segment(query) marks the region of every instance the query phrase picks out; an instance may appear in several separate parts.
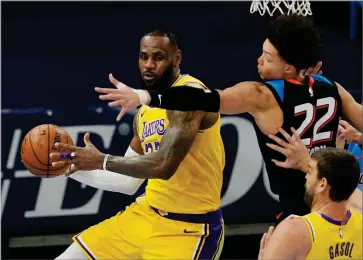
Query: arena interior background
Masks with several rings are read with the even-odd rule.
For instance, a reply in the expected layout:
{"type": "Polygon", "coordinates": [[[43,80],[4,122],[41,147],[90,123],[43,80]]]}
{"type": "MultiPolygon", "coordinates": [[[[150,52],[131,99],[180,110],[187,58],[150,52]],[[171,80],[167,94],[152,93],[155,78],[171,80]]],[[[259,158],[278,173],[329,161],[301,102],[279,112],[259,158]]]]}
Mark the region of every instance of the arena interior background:
{"type": "MultiPolygon", "coordinates": [[[[1,2],[2,26],[2,122],[1,127],[2,213],[2,258],[55,258],[70,242],[70,235],[111,216],[134,200],[143,190],[131,197],[119,194],[100,191],[63,177],[42,180],[29,174],[21,163],[19,151],[21,140],[30,129],[39,124],[50,123],[64,126],[79,146],[83,144],[82,134],[91,130],[93,142],[102,150],[114,154],[123,155],[132,137],[132,114],[127,115],[119,124],[114,120],[118,111],[110,110],[92,89],[96,86],[110,87],[108,72],[132,86],[137,86],[139,75],[137,61],[140,36],[157,27],[167,28],[179,36],[183,55],[181,71],[195,76],[206,83],[210,88],[225,88],[243,80],[258,80],[256,61],[261,52],[269,17],[249,13],[250,2],[132,2],[84,3],[61,2],[57,3],[1,2]]],[[[223,116],[222,135],[225,143],[227,164],[225,169],[222,198],[227,234],[222,258],[256,258],[261,234],[274,219],[274,214],[277,206],[276,197],[269,189],[263,162],[249,116],[223,116]]],[[[342,84],[361,102],[362,71],[361,10],[360,4],[348,2],[312,2],[312,9],[317,23],[323,31],[324,52],[323,65],[324,74],[342,84]]]]}

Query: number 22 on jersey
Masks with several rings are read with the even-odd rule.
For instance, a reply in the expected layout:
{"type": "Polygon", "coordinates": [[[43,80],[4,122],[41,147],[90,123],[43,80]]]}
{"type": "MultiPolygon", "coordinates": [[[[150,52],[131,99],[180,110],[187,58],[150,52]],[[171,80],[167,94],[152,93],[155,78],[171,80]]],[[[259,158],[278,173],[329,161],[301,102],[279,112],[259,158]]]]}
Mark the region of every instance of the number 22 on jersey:
{"type": "Polygon", "coordinates": [[[333,136],[333,131],[328,131],[320,132],[321,129],[333,119],[336,113],[337,109],[337,101],[332,97],[326,97],[317,100],[316,105],[309,103],[305,103],[294,107],[294,113],[295,117],[305,114],[305,118],[298,129],[296,130],[299,134],[301,138],[303,143],[309,148],[318,143],[331,140],[333,136]],[[327,108],[327,111],[321,118],[317,119],[316,116],[317,109],[321,109],[323,108],[327,108]],[[304,135],[309,128],[313,127],[312,137],[308,137],[304,138],[304,135]]]}

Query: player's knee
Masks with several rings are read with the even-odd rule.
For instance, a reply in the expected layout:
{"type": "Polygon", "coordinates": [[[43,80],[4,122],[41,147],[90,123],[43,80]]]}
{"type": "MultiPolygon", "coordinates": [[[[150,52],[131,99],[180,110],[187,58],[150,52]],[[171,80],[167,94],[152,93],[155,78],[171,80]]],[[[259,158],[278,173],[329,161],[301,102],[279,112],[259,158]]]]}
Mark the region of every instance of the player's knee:
{"type": "Polygon", "coordinates": [[[72,243],[63,253],[56,258],[54,259],[59,260],[67,260],[72,259],[77,260],[86,260],[88,259],[86,256],[78,246],[74,243],[72,243]]]}

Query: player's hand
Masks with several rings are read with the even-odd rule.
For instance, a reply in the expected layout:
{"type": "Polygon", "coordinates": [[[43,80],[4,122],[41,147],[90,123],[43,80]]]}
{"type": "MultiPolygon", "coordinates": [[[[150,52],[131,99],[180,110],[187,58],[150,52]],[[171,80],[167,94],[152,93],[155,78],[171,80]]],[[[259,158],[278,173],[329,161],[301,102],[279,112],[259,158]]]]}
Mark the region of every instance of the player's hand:
{"type": "Polygon", "coordinates": [[[79,170],[91,170],[102,169],[103,162],[105,155],[98,150],[90,141],[90,134],[86,133],[84,136],[85,147],[79,147],[72,145],[61,143],[57,143],[54,145],[58,148],[62,148],[71,151],[71,158],[65,158],[64,153],[50,153],[50,159],[53,161],[52,166],[56,168],[60,168],[68,166],[68,170],[63,174],[67,176],[79,170]]]}
{"type": "Polygon", "coordinates": [[[274,227],[272,226],[270,226],[267,233],[264,233],[260,242],[260,247],[259,252],[258,259],[264,259],[264,251],[267,246],[272,235],[274,230],[274,227]]]}
{"type": "Polygon", "coordinates": [[[343,120],[340,120],[339,123],[338,129],[338,133],[337,135],[339,140],[345,140],[350,143],[356,143],[361,144],[362,142],[362,134],[351,125],[347,122],[343,120]]]}
{"type": "Polygon", "coordinates": [[[280,146],[270,143],[265,144],[270,148],[286,156],[286,160],[284,162],[273,159],[272,160],[277,166],[285,168],[297,169],[301,170],[305,172],[307,171],[308,164],[310,157],[309,153],[306,147],[302,142],[297,131],[293,128],[291,128],[293,134],[293,138],[284,130],[280,127],[279,131],[285,138],[288,141],[286,142],[275,135],[269,135],[269,138],[275,141],[280,146]]]}
{"type": "MultiPolygon", "coordinates": [[[[98,97],[102,100],[106,100],[113,101],[108,104],[111,107],[121,107],[121,110],[116,119],[118,121],[124,116],[127,111],[134,109],[141,105],[141,101],[137,92],[133,89],[115,79],[112,74],[109,74],[109,79],[112,84],[116,87],[116,89],[112,88],[102,88],[96,87],[95,89],[98,93],[105,94],[98,97]]],[[[149,95],[147,91],[144,91],[145,95],[149,95]]]]}
{"type": "Polygon", "coordinates": [[[305,77],[311,74],[319,74],[321,75],[323,73],[321,69],[322,65],[322,62],[320,61],[314,66],[312,66],[307,69],[305,69],[301,70],[299,74],[298,81],[300,81],[304,79],[305,77]]]}

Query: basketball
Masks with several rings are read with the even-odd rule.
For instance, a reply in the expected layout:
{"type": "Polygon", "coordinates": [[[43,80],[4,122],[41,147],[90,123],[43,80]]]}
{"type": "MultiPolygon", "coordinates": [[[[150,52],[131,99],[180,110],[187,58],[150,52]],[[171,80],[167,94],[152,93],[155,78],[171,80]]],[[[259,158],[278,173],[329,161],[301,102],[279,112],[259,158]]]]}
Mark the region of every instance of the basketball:
{"type": "Polygon", "coordinates": [[[68,166],[60,168],[55,168],[52,166],[52,162],[49,157],[50,152],[69,152],[62,149],[57,149],[54,144],[58,142],[65,143],[73,145],[74,143],[72,139],[68,133],[62,128],[58,126],[51,124],[44,124],[36,127],[30,130],[26,135],[23,140],[21,148],[21,159],[25,167],[33,174],[42,178],[51,178],[65,173],[68,167],[68,166]]]}

